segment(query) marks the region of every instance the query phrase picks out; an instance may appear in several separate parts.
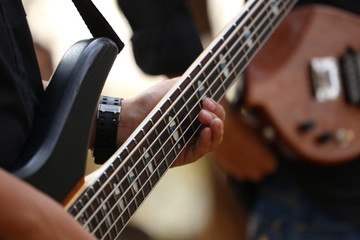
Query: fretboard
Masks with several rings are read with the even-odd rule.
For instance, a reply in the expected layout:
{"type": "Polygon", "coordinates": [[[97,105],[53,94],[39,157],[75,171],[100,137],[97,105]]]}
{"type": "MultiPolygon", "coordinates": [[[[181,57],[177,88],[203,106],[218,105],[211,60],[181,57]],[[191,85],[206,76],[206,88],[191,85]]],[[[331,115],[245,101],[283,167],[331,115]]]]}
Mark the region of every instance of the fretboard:
{"type": "Polygon", "coordinates": [[[252,0],[247,3],[239,15],[207,48],[192,65],[174,88],[170,91],[110,160],[106,164],[103,171],[98,178],[91,183],[68,211],[90,232],[100,239],[114,239],[119,235],[134,213],[189,142],[202,127],[197,118],[201,108],[201,102],[206,96],[218,101],[223,98],[227,91],[238,79],[251,60],[280,22],[292,8],[296,2],[295,0],[252,0]]]}

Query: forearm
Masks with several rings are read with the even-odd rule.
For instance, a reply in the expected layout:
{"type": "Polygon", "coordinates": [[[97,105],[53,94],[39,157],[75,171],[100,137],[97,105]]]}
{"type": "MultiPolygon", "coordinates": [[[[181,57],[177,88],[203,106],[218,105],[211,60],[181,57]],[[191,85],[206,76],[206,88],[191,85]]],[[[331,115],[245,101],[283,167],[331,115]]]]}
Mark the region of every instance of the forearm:
{"type": "Polygon", "coordinates": [[[59,204],[34,188],[1,169],[0,170],[0,218],[0,239],[4,239],[8,240],[15,239],[35,239],[39,240],[44,239],[95,239],[80,226],[59,204]]]}

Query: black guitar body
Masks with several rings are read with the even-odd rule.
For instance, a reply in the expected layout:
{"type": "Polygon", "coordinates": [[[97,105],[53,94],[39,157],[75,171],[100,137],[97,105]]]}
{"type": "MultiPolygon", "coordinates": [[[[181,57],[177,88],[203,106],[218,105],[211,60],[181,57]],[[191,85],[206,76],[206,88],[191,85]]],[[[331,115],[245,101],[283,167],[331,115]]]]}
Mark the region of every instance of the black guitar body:
{"type": "Polygon", "coordinates": [[[62,201],[84,175],[91,126],[97,104],[105,81],[118,53],[118,49],[112,41],[106,38],[96,38],[75,43],[66,53],[54,73],[47,89],[28,143],[21,157],[20,164],[13,170],[13,174],[26,181],[58,201],[62,201]]]}

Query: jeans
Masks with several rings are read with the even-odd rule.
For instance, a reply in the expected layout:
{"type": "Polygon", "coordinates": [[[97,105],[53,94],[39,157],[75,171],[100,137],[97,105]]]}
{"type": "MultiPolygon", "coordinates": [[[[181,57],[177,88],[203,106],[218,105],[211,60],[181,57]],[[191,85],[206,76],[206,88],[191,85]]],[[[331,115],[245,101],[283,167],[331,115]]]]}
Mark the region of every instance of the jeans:
{"type": "Polygon", "coordinates": [[[351,240],[360,239],[360,231],[350,226],[338,219],[323,212],[312,203],[300,189],[291,173],[281,170],[265,180],[260,184],[256,199],[250,211],[249,227],[248,232],[248,239],[253,240],[324,240],[351,240]]]}

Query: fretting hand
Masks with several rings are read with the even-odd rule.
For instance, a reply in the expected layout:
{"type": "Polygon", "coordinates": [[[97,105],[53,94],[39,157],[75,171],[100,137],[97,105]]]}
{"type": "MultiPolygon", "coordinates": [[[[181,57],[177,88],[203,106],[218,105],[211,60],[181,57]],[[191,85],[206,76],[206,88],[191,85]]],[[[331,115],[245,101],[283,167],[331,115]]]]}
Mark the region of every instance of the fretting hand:
{"type": "MultiPolygon", "coordinates": [[[[205,154],[214,150],[219,145],[222,140],[223,132],[223,122],[225,118],[225,112],[222,106],[211,99],[207,98],[202,101],[203,108],[199,114],[199,120],[204,126],[201,130],[198,135],[184,150],[172,166],[178,166],[193,162],[195,161],[205,154]]],[[[126,99],[122,101],[122,109],[121,118],[118,129],[118,134],[117,143],[119,147],[129,136],[160,100],[170,89],[178,79],[174,78],[169,80],[163,81],[146,90],[142,93],[134,98],[126,99]]]]}

